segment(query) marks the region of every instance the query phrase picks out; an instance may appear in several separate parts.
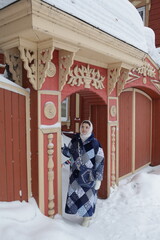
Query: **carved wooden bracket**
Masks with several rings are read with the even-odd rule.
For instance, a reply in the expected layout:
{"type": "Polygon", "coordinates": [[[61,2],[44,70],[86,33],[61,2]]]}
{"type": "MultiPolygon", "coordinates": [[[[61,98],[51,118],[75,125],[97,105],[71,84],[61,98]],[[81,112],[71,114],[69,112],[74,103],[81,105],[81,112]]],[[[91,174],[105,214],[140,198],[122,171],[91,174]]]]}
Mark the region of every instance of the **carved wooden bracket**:
{"type": "Polygon", "coordinates": [[[70,71],[70,67],[72,66],[74,59],[75,54],[74,52],[70,52],[65,50],[60,50],[59,53],[59,89],[61,92],[63,88],[66,83],[68,75],[70,71]]]}
{"type": "Polygon", "coordinates": [[[123,90],[129,75],[130,68],[123,65],[123,63],[119,63],[121,64],[116,64],[114,65],[109,67],[108,72],[108,94],[110,95],[111,93],[114,89],[117,83],[117,96],[119,96],[122,91],[123,90]]]}
{"type": "Polygon", "coordinates": [[[12,77],[16,84],[20,85],[21,87],[22,85],[22,62],[20,58],[20,54],[19,50],[15,47],[16,48],[13,48],[9,50],[5,50],[4,53],[6,60],[6,62],[9,66],[9,71],[12,73],[12,77]]]}
{"type": "Polygon", "coordinates": [[[44,82],[47,75],[47,72],[50,66],[49,64],[51,60],[53,55],[54,47],[52,46],[50,47],[46,47],[38,49],[38,83],[39,81],[38,85],[38,89],[39,89],[43,86],[42,85],[44,82]]]}
{"type": "Polygon", "coordinates": [[[39,89],[38,88],[37,80],[38,82],[37,75],[37,50],[36,48],[34,49],[29,48],[21,46],[19,46],[19,49],[21,54],[21,58],[24,63],[24,67],[27,71],[27,77],[28,77],[30,82],[35,90],[39,89]]]}
{"type": "Polygon", "coordinates": [[[109,96],[115,87],[117,82],[120,75],[121,66],[119,66],[115,67],[117,66],[110,68],[108,70],[108,94],[109,96]]]}
{"type": "Polygon", "coordinates": [[[117,96],[119,96],[122,91],[123,90],[127,79],[128,79],[129,73],[129,69],[122,68],[120,72],[120,74],[117,85],[117,96]]]}
{"type": "Polygon", "coordinates": [[[27,78],[28,76],[30,82],[35,90],[41,89],[42,86],[45,80],[46,75],[47,77],[47,72],[49,68],[49,64],[52,58],[53,50],[54,52],[53,42],[51,41],[47,41],[40,44],[29,44],[29,43],[25,41],[26,42],[23,41],[21,46],[21,41],[20,44],[19,48],[21,55],[21,59],[22,59],[24,63],[24,67],[27,71],[27,78]]]}

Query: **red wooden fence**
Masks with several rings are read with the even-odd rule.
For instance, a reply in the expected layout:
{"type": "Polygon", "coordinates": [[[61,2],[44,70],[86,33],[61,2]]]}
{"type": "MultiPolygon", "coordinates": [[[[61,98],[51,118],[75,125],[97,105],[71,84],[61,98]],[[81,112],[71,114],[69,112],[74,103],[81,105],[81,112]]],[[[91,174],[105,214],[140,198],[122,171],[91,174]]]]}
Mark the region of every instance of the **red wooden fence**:
{"type": "Polygon", "coordinates": [[[27,161],[26,138],[26,102],[25,96],[19,94],[5,89],[0,88],[0,201],[26,200],[28,199],[27,173],[27,161]]]}

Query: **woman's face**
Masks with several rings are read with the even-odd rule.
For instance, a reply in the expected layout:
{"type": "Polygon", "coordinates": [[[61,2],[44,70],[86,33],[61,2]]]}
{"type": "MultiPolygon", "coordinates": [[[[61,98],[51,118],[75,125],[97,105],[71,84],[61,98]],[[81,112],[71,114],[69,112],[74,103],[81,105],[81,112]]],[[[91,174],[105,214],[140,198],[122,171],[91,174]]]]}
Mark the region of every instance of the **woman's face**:
{"type": "Polygon", "coordinates": [[[85,123],[83,123],[81,128],[82,134],[86,135],[89,131],[90,127],[89,124],[85,123]]]}

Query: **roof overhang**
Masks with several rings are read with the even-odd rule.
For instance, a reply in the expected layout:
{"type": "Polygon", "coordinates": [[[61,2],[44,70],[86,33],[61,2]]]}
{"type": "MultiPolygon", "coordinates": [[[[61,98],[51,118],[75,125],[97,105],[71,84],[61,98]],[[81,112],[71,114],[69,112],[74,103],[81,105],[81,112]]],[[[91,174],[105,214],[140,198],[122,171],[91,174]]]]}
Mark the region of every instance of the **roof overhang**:
{"type": "Polygon", "coordinates": [[[21,0],[1,10],[0,19],[0,31],[1,35],[0,40],[0,49],[4,49],[6,44],[9,42],[15,42],[13,39],[22,38],[35,43],[40,43],[52,39],[54,43],[55,48],[75,52],[75,59],[78,60],[87,62],[96,65],[106,67],[111,64],[121,62],[130,68],[142,65],[142,63],[146,56],[146,53],[92,26],[74,17],[47,4],[40,0],[21,0]]]}

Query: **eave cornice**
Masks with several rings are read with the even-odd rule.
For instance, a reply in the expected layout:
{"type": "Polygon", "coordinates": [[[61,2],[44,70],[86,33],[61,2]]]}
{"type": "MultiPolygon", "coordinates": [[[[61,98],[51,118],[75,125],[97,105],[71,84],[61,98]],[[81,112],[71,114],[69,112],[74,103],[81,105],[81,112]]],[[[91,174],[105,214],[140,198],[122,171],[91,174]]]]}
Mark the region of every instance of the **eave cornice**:
{"type": "Polygon", "coordinates": [[[64,50],[75,53],[75,59],[86,59],[87,63],[93,62],[101,63],[98,65],[107,66],[110,64],[121,62],[130,66],[129,69],[142,65],[144,59],[146,58],[147,54],[140,50],[106,33],[101,31],[90,25],[43,2],[39,0],[22,0],[1,11],[0,18],[0,30],[1,34],[0,43],[0,50],[2,44],[4,48],[5,43],[19,37],[37,43],[53,39],[54,45],[55,48],[64,50]],[[87,52],[87,57],[85,56],[84,52],[87,52]]]}

